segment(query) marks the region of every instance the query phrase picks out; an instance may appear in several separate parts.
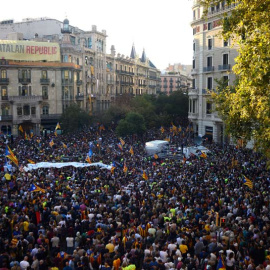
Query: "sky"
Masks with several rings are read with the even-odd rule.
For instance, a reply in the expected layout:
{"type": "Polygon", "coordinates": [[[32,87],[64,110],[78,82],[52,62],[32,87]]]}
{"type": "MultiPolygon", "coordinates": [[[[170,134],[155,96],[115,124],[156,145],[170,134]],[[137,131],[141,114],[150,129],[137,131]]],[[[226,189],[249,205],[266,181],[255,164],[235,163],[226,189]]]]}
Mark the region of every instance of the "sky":
{"type": "Polygon", "coordinates": [[[146,57],[150,59],[158,69],[163,70],[170,64],[179,63],[189,65],[192,63],[192,44],[193,38],[190,24],[192,19],[192,0],[104,0],[78,0],[74,1],[68,0],[48,0],[44,1],[28,0],[13,0],[11,1],[6,1],[0,16],[0,21],[10,19],[14,19],[15,22],[19,22],[26,18],[33,18],[46,17],[56,19],[62,21],[67,17],[71,25],[83,30],[88,31],[92,29],[92,25],[97,25],[97,31],[106,30],[107,36],[107,53],[109,53],[111,45],[115,46],[116,52],[129,57],[133,43],[135,46],[136,53],[141,57],[144,48],[145,49],[146,57]]]}

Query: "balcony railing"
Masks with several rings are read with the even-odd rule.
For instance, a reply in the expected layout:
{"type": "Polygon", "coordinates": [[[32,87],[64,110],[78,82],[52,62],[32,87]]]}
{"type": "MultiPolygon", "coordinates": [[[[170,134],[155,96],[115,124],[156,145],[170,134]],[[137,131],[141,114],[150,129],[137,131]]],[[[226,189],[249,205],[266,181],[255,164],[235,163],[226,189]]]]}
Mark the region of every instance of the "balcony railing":
{"type": "Polygon", "coordinates": [[[203,72],[210,72],[214,71],[214,66],[206,66],[208,67],[203,67],[203,72]]]}
{"type": "Polygon", "coordinates": [[[11,121],[13,118],[13,116],[11,115],[2,115],[1,118],[2,121],[11,121]]]}
{"type": "Polygon", "coordinates": [[[50,79],[46,78],[41,78],[40,81],[41,84],[49,85],[50,83],[50,79]]]}
{"type": "Polygon", "coordinates": [[[61,115],[62,114],[42,114],[40,115],[41,119],[60,119],[61,115]]]}
{"type": "Polygon", "coordinates": [[[73,80],[71,79],[62,79],[62,84],[72,84],[73,82],[73,80]]]}
{"type": "Polygon", "coordinates": [[[31,95],[33,96],[9,96],[8,99],[10,101],[28,102],[32,101],[36,102],[34,101],[42,101],[43,97],[41,96],[37,96],[31,95]]]}
{"type": "Polygon", "coordinates": [[[230,64],[225,64],[227,65],[219,65],[218,68],[219,71],[224,70],[230,70],[230,64]]]}
{"type": "Polygon", "coordinates": [[[0,84],[2,85],[5,84],[3,85],[9,84],[9,78],[0,78],[0,84]]]}
{"type": "Polygon", "coordinates": [[[78,85],[82,85],[82,80],[77,80],[76,83],[78,85]]]}
{"type": "Polygon", "coordinates": [[[195,69],[195,68],[191,70],[191,74],[197,74],[198,73],[198,69],[195,69]]]}
{"type": "Polygon", "coordinates": [[[2,96],[1,99],[4,100],[8,100],[8,96],[2,96]]]}
{"type": "Polygon", "coordinates": [[[114,80],[107,80],[107,84],[114,84],[114,80]]]}
{"type": "Polygon", "coordinates": [[[198,95],[199,92],[198,88],[191,88],[193,89],[189,89],[188,92],[189,95],[198,95]]]}
{"type": "Polygon", "coordinates": [[[84,94],[79,94],[77,95],[76,96],[76,100],[84,100],[84,94]]]}
{"type": "Polygon", "coordinates": [[[24,84],[32,83],[31,82],[31,78],[19,78],[19,83],[24,84]]]}

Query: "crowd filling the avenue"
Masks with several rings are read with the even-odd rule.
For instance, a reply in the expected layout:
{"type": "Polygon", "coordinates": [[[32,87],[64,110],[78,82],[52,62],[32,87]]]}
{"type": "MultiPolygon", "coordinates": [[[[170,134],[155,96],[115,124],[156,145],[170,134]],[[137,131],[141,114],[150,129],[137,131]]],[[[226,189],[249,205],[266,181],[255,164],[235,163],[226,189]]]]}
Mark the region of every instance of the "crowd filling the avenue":
{"type": "Polygon", "coordinates": [[[170,129],[150,129],[142,137],[136,136],[119,138],[113,130],[97,127],[90,127],[83,131],[65,135],[49,134],[43,137],[31,136],[26,139],[20,136],[14,139],[3,135],[1,140],[0,223],[0,269],[71,270],[91,269],[112,270],[129,270],[142,269],[146,270],[199,269],[270,269],[270,252],[269,189],[270,183],[269,172],[266,168],[266,161],[259,153],[231,145],[221,145],[205,141],[210,152],[206,155],[193,155],[181,158],[173,158],[175,150],[192,143],[192,132],[171,133],[170,129]],[[148,156],[145,151],[145,141],[170,138],[171,157],[148,156]],[[78,167],[73,166],[42,168],[27,171],[23,168],[29,163],[49,162],[62,163],[67,161],[84,163],[99,162],[110,165],[110,169],[98,166],[78,167]]]}

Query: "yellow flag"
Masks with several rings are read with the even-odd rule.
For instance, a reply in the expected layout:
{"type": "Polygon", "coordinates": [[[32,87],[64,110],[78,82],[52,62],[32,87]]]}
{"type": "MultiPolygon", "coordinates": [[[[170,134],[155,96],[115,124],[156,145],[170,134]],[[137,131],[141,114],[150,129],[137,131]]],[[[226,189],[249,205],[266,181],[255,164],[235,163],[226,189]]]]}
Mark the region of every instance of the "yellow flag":
{"type": "Polygon", "coordinates": [[[148,176],[144,170],[143,173],[143,177],[142,175],[143,179],[148,180],[148,176]]]}
{"type": "Polygon", "coordinates": [[[127,173],[128,169],[125,163],[124,165],[123,172],[126,173],[127,173]]]}
{"type": "Polygon", "coordinates": [[[134,152],[132,146],[129,151],[131,155],[134,155],[134,152]]]}
{"type": "Polygon", "coordinates": [[[90,165],[92,163],[90,158],[88,154],[86,160],[90,165]]]}
{"type": "Polygon", "coordinates": [[[122,145],[123,147],[125,143],[125,142],[122,138],[120,138],[120,142],[122,145]]]}
{"type": "Polygon", "coordinates": [[[157,154],[154,154],[154,158],[157,159],[159,158],[157,154]]]}
{"type": "Polygon", "coordinates": [[[37,164],[35,162],[29,159],[28,158],[28,162],[31,164],[37,164]]]}
{"type": "Polygon", "coordinates": [[[20,130],[23,134],[24,131],[21,125],[19,127],[19,132],[20,130]]]}

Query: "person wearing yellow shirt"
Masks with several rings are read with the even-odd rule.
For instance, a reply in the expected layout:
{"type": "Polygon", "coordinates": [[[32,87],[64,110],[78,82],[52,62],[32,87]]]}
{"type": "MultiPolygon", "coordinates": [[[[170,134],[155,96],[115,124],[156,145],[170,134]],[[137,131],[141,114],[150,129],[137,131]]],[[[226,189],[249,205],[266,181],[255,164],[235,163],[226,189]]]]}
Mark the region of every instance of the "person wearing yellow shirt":
{"type": "Polygon", "coordinates": [[[135,264],[129,264],[127,267],[125,262],[122,267],[122,270],[136,270],[136,268],[135,264]]]}
{"type": "Polygon", "coordinates": [[[184,258],[186,258],[188,250],[188,246],[187,246],[185,241],[183,240],[179,247],[180,250],[183,257],[184,258]]]}
{"type": "Polygon", "coordinates": [[[109,253],[113,253],[114,251],[115,246],[114,246],[112,242],[109,242],[105,247],[107,250],[108,248],[109,253]]]}
{"type": "Polygon", "coordinates": [[[27,233],[29,230],[29,222],[26,220],[24,220],[23,225],[23,229],[24,233],[27,233]]]}

